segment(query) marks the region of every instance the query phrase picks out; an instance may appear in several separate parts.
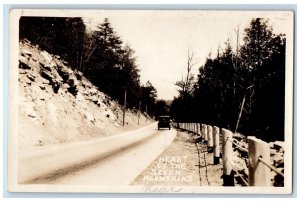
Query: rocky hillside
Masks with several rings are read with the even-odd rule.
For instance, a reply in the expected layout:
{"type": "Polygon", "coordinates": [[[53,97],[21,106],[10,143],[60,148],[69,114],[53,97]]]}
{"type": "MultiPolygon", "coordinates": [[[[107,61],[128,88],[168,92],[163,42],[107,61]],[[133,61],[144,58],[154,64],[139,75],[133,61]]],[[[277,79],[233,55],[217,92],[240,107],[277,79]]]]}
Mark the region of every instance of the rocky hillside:
{"type": "MultiPolygon", "coordinates": [[[[19,46],[20,50],[19,55],[19,148],[20,152],[52,144],[60,144],[116,134],[120,132],[138,127],[137,111],[128,110],[126,116],[126,124],[124,128],[122,125],[122,107],[108,96],[101,92],[85,78],[81,72],[74,71],[69,67],[67,62],[63,61],[59,56],[53,55],[32,45],[28,40],[20,42],[19,46]]],[[[149,117],[142,114],[140,118],[140,125],[150,123],[149,117]]]]}
{"type": "MultiPolygon", "coordinates": [[[[248,148],[247,137],[239,133],[235,133],[233,136],[233,140],[239,147],[235,145],[233,145],[233,162],[235,166],[234,170],[239,177],[238,179],[239,179],[237,183],[244,185],[244,183],[241,179],[241,178],[248,179],[249,173],[248,168],[249,160],[247,152],[248,148]]],[[[270,148],[270,164],[274,167],[280,172],[284,173],[284,142],[280,141],[276,141],[274,142],[269,142],[270,148]]],[[[275,173],[277,172],[272,171],[271,174],[271,182],[272,186],[281,187],[279,186],[284,186],[284,178],[278,174],[275,173]]]]}

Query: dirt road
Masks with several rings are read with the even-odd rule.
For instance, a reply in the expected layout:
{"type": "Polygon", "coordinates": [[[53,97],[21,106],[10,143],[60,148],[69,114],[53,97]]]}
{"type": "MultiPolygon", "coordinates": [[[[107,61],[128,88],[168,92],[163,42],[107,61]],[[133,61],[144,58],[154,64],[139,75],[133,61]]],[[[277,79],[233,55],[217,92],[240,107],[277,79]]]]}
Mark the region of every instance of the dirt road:
{"type": "Polygon", "coordinates": [[[176,136],[176,132],[174,129],[168,130],[157,130],[157,122],[137,130],[124,133],[106,138],[103,138],[71,144],[47,147],[33,153],[21,154],[19,160],[18,168],[19,176],[18,174],[19,183],[24,184],[53,184],[108,185],[129,185],[132,180],[138,175],[155,159],[166,149],[176,136]]]}

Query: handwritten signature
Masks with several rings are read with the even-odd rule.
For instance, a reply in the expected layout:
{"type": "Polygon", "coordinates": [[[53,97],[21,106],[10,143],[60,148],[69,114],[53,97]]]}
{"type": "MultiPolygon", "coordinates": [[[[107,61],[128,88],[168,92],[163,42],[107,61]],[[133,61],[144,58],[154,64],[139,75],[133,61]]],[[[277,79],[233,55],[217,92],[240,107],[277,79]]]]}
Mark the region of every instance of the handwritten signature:
{"type": "Polygon", "coordinates": [[[175,187],[171,186],[151,186],[149,185],[144,187],[144,192],[147,193],[177,193],[181,192],[182,188],[175,187]]]}

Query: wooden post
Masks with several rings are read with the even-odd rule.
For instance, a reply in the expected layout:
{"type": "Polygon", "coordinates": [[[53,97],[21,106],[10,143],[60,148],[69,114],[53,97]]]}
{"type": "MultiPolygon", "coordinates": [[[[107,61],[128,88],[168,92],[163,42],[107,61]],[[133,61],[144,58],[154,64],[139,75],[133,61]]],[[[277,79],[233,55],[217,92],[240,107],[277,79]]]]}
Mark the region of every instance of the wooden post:
{"type": "Polygon", "coordinates": [[[193,123],[193,132],[196,133],[196,123],[193,123]]]}
{"type": "Polygon", "coordinates": [[[139,124],[140,117],[141,109],[141,101],[139,101],[138,115],[138,126],[139,124]]]}
{"type": "Polygon", "coordinates": [[[238,114],[238,119],[236,125],[234,133],[235,132],[236,133],[239,126],[239,124],[241,117],[244,107],[245,100],[245,96],[244,95],[240,109],[239,116],[238,114]]]}
{"type": "Polygon", "coordinates": [[[201,124],[201,134],[203,141],[204,139],[204,124],[201,124]]]}
{"type": "Polygon", "coordinates": [[[204,142],[207,143],[208,139],[207,129],[207,125],[205,123],[204,126],[204,142]]]}
{"type": "Polygon", "coordinates": [[[220,151],[219,136],[219,128],[215,126],[213,126],[213,135],[214,151],[214,165],[220,164],[219,163],[220,155],[220,151]]]}
{"type": "Polygon", "coordinates": [[[213,151],[213,135],[212,126],[208,125],[207,127],[208,141],[208,145],[207,149],[208,153],[212,153],[213,151]]]}
{"type": "Polygon", "coordinates": [[[147,121],[148,117],[147,119],[148,115],[147,104],[145,109],[146,113],[146,123],[147,121]]]}
{"type": "Polygon", "coordinates": [[[271,172],[270,168],[268,167],[258,160],[260,156],[264,161],[269,162],[270,162],[270,148],[269,144],[261,140],[254,137],[254,136],[250,136],[246,139],[248,139],[248,143],[249,169],[249,186],[270,186],[271,184],[271,180],[270,176],[271,172]]]}
{"type": "Polygon", "coordinates": [[[200,125],[201,127],[200,128],[201,134],[200,135],[203,141],[204,135],[204,131],[203,133],[204,129],[204,124],[201,123],[200,125]]]}
{"type": "Polygon", "coordinates": [[[234,186],[234,177],[233,172],[231,164],[230,166],[232,159],[232,137],[232,132],[228,130],[224,129],[222,129],[222,145],[223,157],[222,161],[223,163],[223,186],[234,186]]]}
{"type": "Polygon", "coordinates": [[[126,101],[127,91],[127,87],[125,87],[124,97],[123,112],[123,126],[125,126],[125,121],[126,107],[126,101]]]}
{"type": "Polygon", "coordinates": [[[201,125],[202,124],[198,123],[198,134],[200,138],[200,140],[201,142],[203,138],[202,137],[201,125]]]}

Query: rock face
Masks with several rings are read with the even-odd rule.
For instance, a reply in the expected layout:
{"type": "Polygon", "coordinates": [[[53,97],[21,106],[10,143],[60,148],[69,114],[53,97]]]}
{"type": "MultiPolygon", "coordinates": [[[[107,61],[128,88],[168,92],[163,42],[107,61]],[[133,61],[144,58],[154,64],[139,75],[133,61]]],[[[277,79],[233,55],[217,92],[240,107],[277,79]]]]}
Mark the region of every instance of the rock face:
{"type": "MultiPolygon", "coordinates": [[[[279,172],[284,173],[284,142],[282,141],[275,141],[270,144],[271,152],[271,157],[273,166],[275,166],[279,172]]],[[[274,186],[280,187],[284,186],[284,179],[281,175],[277,174],[274,172],[272,172],[272,181],[274,186]]]]}
{"type": "MultiPolygon", "coordinates": [[[[19,45],[20,49],[19,54],[19,137],[20,152],[31,148],[38,147],[50,144],[60,144],[75,141],[84,140],[90,138],[111,135],[124,130],[121,126],[122,120],[122,107],[108,96],[101,92],[85,78],[81,72],[72,70],[65,61],[61,60],[59,56],[55,56],[34,46],[28,41],[22,41],[19,45]]],[[[126,112],[128,127],[137,127],[137,114],[131,111],[126,112]]],[[[141,124],[147,117],[141,116],[141,124]]]]}

